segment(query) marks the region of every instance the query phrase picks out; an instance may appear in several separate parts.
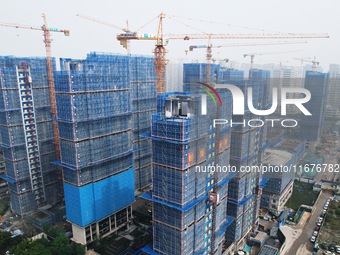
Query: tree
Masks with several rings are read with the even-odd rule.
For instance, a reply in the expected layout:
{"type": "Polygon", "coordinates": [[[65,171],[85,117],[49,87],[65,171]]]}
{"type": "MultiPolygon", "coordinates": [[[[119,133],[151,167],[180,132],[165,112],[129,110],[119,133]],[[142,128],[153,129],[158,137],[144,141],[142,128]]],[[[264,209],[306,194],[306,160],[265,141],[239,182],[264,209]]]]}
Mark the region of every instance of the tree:
{"type": "Polygon", "coordinates": [[[17,236],[13,238],[12,238],[10,233],[8,232],[0,232],[0,254],[3,255],[8,250],[12,247],[18,245],[21,241],[22,243],[23,237],[21,236],[17,236]]]}
{"type": "Polygon", "coordinates": [[[43,227],[43,231],[50,237],[52,238],[56,238],[58,235],[63,234],[64,234],[64,231],[56,226],[52,226],[52,225],[48,223],[44,223],[42,227],[43,227]]]}
{"type": "Polygon", "coordinates": [[[43,238],[33,241],[32,241],[28,239],[22,241],[22,242],[10,249],[10,254],[21,255],[53,255],[48,248],[49,244],[48,240],[47,240],[43,238]]]}
{"type": "Polygon", "coordinates": [[[59,234],[51,243],[51,250],[53,254],[54,255],[73,255],[72,250],[69,239],[63,234],[59,234]]]}
{"type": "Polygon", "coordinates": [[[72,243],[72,249],[73,253],[71,254],[76,255],[85,255],[85,247],[83,245],[75,243],[72,243]]]}
{"type": "Polygon", "coordinates": [[[33,241],[26,239],[19,242],[14,239],[16,238],[11,238],[11,235],[8,233],[0,233],[0,245],[1,251],[4,250],[4,252],[0,254],[3,255],[5,251],[9,249],[10,253],[16,255],[85,255],[85,248],[79,244],[71,243],[64,233],[59,233],[51,242],[47,239],[43,238],[33,241]]]}

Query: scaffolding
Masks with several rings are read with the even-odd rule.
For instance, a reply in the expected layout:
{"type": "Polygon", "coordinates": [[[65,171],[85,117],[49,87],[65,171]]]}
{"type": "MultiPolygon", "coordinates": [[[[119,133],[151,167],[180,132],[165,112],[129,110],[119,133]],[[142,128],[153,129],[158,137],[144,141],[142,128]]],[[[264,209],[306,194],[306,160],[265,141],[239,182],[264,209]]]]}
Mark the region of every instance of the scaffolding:
{"type": "Polygon", "coordinates": [[[195,63],[189,63],[191,64],[183,64],[183,79],[184,85],[189,85],[194,84],[198,82],[205,82],[207,79],[207,72],[206,74],[207,65],[210,65],[210,75],[209,79],[211,83],[217,83],[218,75],[218,70],[220,69],[220,65],[218,64],[195,63]]]}
{"type": "Polygon", "coordinates": [[[141,189],[150,185],[151,175],[151,141],[146,137],[140,137],[144,133],[150,132],[151,120],[151,114],[155,112],[155,78],[153,72],[153,58],[142,56],[126,56],[103,53],[91,53],[83,60],[61,59],[61,71],[55,73],[57,110],[60,133],[61,159],[59,163],[63,168],[65,191],[65,199],[67,207],[67,216],[70,221],[82,227],[94,223],[101,217],[108,217],[123,208],[129,206],[134,199],[129,199],[126,203],[113,207],[108,201],[100,200],[95,202],[97,206],[93,207],[94,201],[99,195],[100,187],[106,188],[106,193],[117,195],[111,199],[117,200],[117,196],[121,196],[133,198],[135,189],[141,189]],[[123,183],[129,182],[129,189],[125,190],[121,187],[107,183],[115,178],[123,183]],[[84,192],[79,201],[71,193],[73,192],[80,193],[84,192]],[[87,217],[86,210],[93,210],[95,217],[87,217]],[[82,205],[77,209],[73,203],[82,205]],[[95,197],[91,195],[90,189],[92,189],[95,197]],[[126,176],[130,171],[135,174],[126,176]],[[127,193],[121,195],[121,191],[127,193]],[[80,215],[78,220],[76,214],[80,215]]]}
{"type": "Polygon", "coordinates": [[[151,152],[151,141],[149,137],[141,137],[143,134],[150,133],[151,129],[151,122],[152,116],[156,111],[156,79],[154,71],[154,57],[132,56],[130,60],[130,73],[131,95],[131,101],[133,116],[132,114],[133,137],[132,136],[134,151],[134,158],[135,178],[136,190],[148,189],[151,184],[151,163],[152,159],[151,152]]]}
{"type": "MultiPolygon", "coordinates": [[[[257,204],[260,196],[255,196],[257,180],[261,178],[255,173],[239,173],[229,182],[228,189],[228,196],[227,215],[235,219],[228,228],[226,235],[226,241],[227,245],[237,242],[250,231],[257,217],[259,208],[257,204]]],[[[244,116],[239,116],[235,115],[232,117],[233,125],[231,133],[230,146],[230,164],[238,169],[242,166],[250,166],[259,164],[258,160],[260,159],[259,155],[265,139],[266,125],[257,128],[248,125],[248,121],[257,117],[252,114],[246,105],[244,116]]],[[[232,84],[240,88],[244,93],[246,102],[248,94],[246,92],[247,88],[251,87],[253,92],[252,99],[254,108],[269,107],[262,102],[268,102],[268,93],[265,93],[265,86],[268,86],[263,81],[263,74],[266,78],[268,74],[260,70],[254,71],[254,75],[252,80],[245,80],[243,71],[221,68],[218,73],[218,82],[221,84],[232,84]]]]}
{"type": "MultiPolygon", "coordinates": [[[[230,136],[230,126],[221,129],[221,138],[217,145],[216,131],[211,120],[205,115],[201,115],[201,91],[189,91],[181,93],[175,92],[158,95],[157,114],[153,114],[151,131],[153,162],[153,186],[152,195],[147,198],[153,201],[154,240],[153,249],[159,254],[210,254],[213,240],[218,254],[222,252],[222,245],[225,240],[225,231],[231,221],[227,221],[227,204],[228,182],[232,178],[232,173],[224,172],[219,175],[216,183],[210,166],[215,166],[215,158],[223,166],[228,165],[229,160],[230,136]],[[215,217],[216,233],[212,234],[212,225],[213,217],[215,217]],[[217,194],[210,193],[214,185],[218,186],[217,194]],[[215,155],[217,146],[220,154],[215,155]]],[[[217,112],[209,98],[207,108],[209,112],[217,112]]],[[[231,97],[225,92],[224,98],[231,97]]],[[[231,114],[230,108],[225,114],[231,114]]]]}
{"type": "Polygon", "coordinates": [[[0,105],[0,131],[5,160],[7,181],[9,179],[9,185],[11,201],[11,207],[14,212],[21,215],[27,214],[30,211],[42,206],[46,203],[54,205],[57,201],[57,195],[55,191],[57,186],[58,178],[56,174],[56,167],[50,163],[56,159],[53,143],[53,134],[50,110],[49,91],[46,77],[47,77],[46,58],[28,58],[0,57],[0,82],[1,86],[0,105]]]}

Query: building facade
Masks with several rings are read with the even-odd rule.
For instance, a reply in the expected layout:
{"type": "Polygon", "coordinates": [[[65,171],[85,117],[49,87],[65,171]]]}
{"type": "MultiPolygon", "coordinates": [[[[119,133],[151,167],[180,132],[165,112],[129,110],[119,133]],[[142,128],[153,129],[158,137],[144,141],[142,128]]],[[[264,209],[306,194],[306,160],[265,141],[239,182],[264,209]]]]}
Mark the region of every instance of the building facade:
{"type": "Polygon", "coordinates": [[[329,68],[329,86],[327,94],[326,113],[327,117],[340,119],[340,99],[339,101],[340,95],[340,65],[335,64],[331,64],[329,68]]]}
{"type": "Polygon", "coordinates": [[[314,143],[320,139],[322,131],[325,113],[326,103],[326,98],[328,86],[328,74],[314,71],[307,71],[305,77],[304,88],[310,91],[311,95],[311,99],[306,103],[304,105],[307,110],[312,114],[310,115],[303,115],[301,119],[300,130],[300,138],[307,141],[306,146],[309,147],[310,143],[314,143]]]}

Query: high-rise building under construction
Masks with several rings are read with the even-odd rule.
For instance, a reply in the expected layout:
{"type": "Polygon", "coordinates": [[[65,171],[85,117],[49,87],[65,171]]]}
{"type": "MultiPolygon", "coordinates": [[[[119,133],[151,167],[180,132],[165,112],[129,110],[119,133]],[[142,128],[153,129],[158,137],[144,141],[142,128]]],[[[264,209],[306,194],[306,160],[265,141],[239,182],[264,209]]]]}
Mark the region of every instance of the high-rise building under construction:
{"type": "Polygon", "coordinates": [[[261,70],[252,70],[252,80],[244,80],[242,71],[221,68],[217,65],[210,65],[210,77],[206,76],[206,64],[184,64],[184,93],[167,93],[158,97],[158,109],[157,114],[153,116],[151,134],[153,150],[153,191],[143,196],[153,201],[153,228],[154,232],[153,251],[159,254],[228,254],[237,250],[244,241],[246,236],[252,229],[257,220],[260,205],[261,189],[264,185],[261,175],[256,173],[234,173],[228,170],[215,172],[210,169],[221,167],[235,166],[239,170],[241,166],[258,164],[265,144],[265,125],[258,127],[243,126],[252,116],[248,108],[244,116],[232,116],[231,111],[232,100],[230,91],[214,85],[222,101],[222,105],[214,105],[213,93],[199,83],[208,80],[213,84],[232,84],[244,91],[249,87],[253,88],[253,105],[259,109],[267,106],[268,83],[269,73],[261,70]],[[230,120],[241,123],[233,128],[228,123],[220,127],[212,125],[215,118],[230,120]],[[206,107],[203,99],[207,95],[213,96],[208,98],[206,107]]]}
{"type": "Polygon", "coordinates": [[[132,209],[131,204],[135,198],[135,184],[140,189],[150,185],[151,167],[150,142],[145,138],[140,138],[141,133],[147,132],[150,127],[148,120],[155,109],[155,87],[153,67],[153,58],[146,57],[113,55],[107,54],[92,53],[84,60],[61,59],[61,71],[55,74],[57,108],[61,151],[61,159],[60,164],[63,168],[65,201],[67,218],[72,224],[74,238],[77,242],[85,244],[93,241],[97,238],[106,236],[129,224],[132,218],[132,209]],[[134,174],[134,166],[137,171],[134,174]]]}
{"type": "Polygon", "coordinates": [[[23,216],[36,209],[48,204],[52,205],[58,202],[58,175],[56,166],[50,163],[56,161],[55,147],[53,143],[53,133],[51,116],[49,91],[47,79],[46,58],[30,58],[0,57],[0,84],[1,88],[0,103],[0,131],[6,171],[2,177],[6,179],[8,183],[12,211],[17,214],[23,216]]]}

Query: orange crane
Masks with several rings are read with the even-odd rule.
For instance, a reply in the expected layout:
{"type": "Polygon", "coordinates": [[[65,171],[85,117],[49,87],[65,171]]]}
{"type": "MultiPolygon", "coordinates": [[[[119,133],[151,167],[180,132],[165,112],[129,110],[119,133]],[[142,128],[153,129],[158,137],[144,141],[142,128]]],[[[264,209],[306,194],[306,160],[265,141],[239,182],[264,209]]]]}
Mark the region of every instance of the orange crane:
{"type": "MultiPolygon", "coordinates": [[[[123,28],[105,21],[89,16],[78,13],[76,16],[89,20],[90,20],[97,23],[102,24],[106,26],[118,29],[123,31],[127,34],[136,33],[136,32],[130,30],[128,24],[128,20],[126,20],[126,28],[123,28]]],[[[127,49],[127,53],[130,54],[130,42],[128,41],[126,41],[126,45],[123,46],[127,49]]]]}
{"type": "MultiPolygon", "coordinates": [[[[26,25],[9,23],[0,23],[0,26],[19,28],[26,29],[43,31],[43,34],[46,53],[47,75],[49,90],[51,107],[51,111],[53,128],[53,134],[56,153],[57,160],[60,160],[60,144],[58,126],[57,120],[56,103],[54,84],[53,69],[52,63],[51,48],[51,43],[52,41],[51,36],[51,32],[62,32],[66,36],[70,36],[70,31],[62,29],[49,27],[47,23],[46,15],[42,14],[43,19],[44,23],[41,27],[35,27],[26,25]]],[[[60,194],[63,194],[62,177],[62,169],[58,165],[59,185],[60,183],[59,190],[60,194]]]]}
{"type": "MultiPolygon", "coordinates": [[[[157,16],[159,20],[158,25],[157,35],[147,34],[139,34],[136,32],[128,32],[117,35],[117,40],[119,40],[121,45],[126,48],[129,40],[151,40],[156,41],[156,45],[154,51],[155,61],[156,83],[156,90],[157,94],[162,93],[166,91],[165,77],[166,69],[166,51],[165,46],[167,45],[168,39],[177,39],[184,40],[201,39],[208,40],[208,45],[210,44],[210,40],[215,39],[296,39],[319,38],[329,38],[328,34],[319,34],[315,33],[309,34],[280,33],[274,34],[275,33],[269,34],[213,34],[207,33],[203,34],[163,34],[163,21],[165,17],[164,12],[157,16]]],[[[207,55],[211,55],[211,51],[207,50],[207,55]]]]}
{"type": "Polygon", "coordinates": [[[312,63],[312,70],[315,71],[316,67],[321,63],[318,61],[316,61],[316,57],[315,56],[313,60],[301,58],[294,58],[294,60],[298,60],[301,61],[301,68],[303,64],[303,62],[308,62],[312,63]]]}

